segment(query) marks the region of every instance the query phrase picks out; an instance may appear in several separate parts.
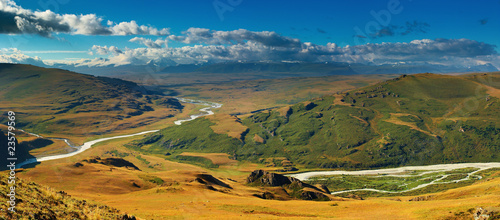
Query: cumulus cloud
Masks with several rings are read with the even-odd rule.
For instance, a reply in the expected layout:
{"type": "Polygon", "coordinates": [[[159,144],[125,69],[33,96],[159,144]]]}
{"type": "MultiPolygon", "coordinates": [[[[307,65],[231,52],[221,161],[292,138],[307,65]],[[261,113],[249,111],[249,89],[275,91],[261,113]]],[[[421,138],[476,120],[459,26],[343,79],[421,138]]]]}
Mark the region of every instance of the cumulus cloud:
{"type": "Polygon", "coordinates": [[[153,40],[141,37],[135,37],[128,41],[133,42],[135,42],[144,45],[149,48],[161,48],[168,45],[168,41],[167,39],[163,40],[162,39],[158,39],[154,41],[153,40]]]}
{"type": "Polygon", "coordinates": [[[471,57],[498,54],[495,50],[495,46],[493,45],[468,39],[437,39],[433,40],[427,39],[415,40],[408,43],[392,43],[370,44],[354,46],[345,51],[346,53],[355,54],[353,53],[362,54],[372,54],[376,55],[381,59],[390,59],[391,57],[397,59],[412,59],[425,60],[443,57],[471,57]]]}
{"type": "Polygon", "coordinates": [[[498,55],[493,45],[468,39],[422,39],[409,42],[368,44],[351,46],[339,46],[333,42],[325,45],[319,45],[308,42],[302,42],[298,39],[286,37],[273,32],[254,32],[243,29],[231,31],[217,31],[199,28],[190,28],[181,35],[171,35],[165,38],[159,38],[155,40],[142,37],[135,37],[128,40],[145,46],[137,48],[120,48],[113,46],[93,45],[89,54],[98,56],[97,58],[72,61],[71,65],[78,66],[109,66],[154,64],[160,66],[182,64],[248,61],[269,61],[280,62],[284,61],[303,62],[338,62],[372,64],[384,64],[401,62],[412,63],[426,62],[441,63],[448,65],[477,62],[490,63],[498,67],[499,62],[498,55]],[[177,41],[187,44],[194,44],[181,47],[167,47],[168,41],[177,41]]]}
{"type": "Polygon", "coordinates": [[[212,62],[255,61],[268,61],[331,62],[364,63],[383,64],[403,61],[408,62],[455,62],[459,59],[476,59],[489,56],[494,57],[498,56],[494,45],[467,39],[431,39],[416,40],[404,43],[391,43],[371,44],[341,47],[332,42],[325,45],[318,45],[308,42],[300,43],[295,46],[280,47],[267,45],[257,41],[249,41],[232,44],[223,45],[218,41],[213,45],[198,45],[175,48],[163,47],[166,40],[159,39],[155,41],[143,38],[134,38],[129,41],[145,44],[147,48],[132,48],[119,49],[115,47],[95,46],[91,49],[98,54],[110,55],[105,61],[99,60],[91,65],[119,65],[132,64],[143,65],[151,62],[168,65],[172,64],[182,64],[212,62]]]}
{"type": "Polygon", "coordinates": [[[169,34],[169,28],[159,29],[153,27],[142,25],[138,25],[135,21],[123,22],[117,24],[111,21],[107,21],[105,26],[103,19],[94,14],[79,15],[71,14],[57,14],[49,10],[43,11],[34,11],[23,8],[11,0],[0,0],[0,34],[34,34],[46,37],[51,37],[55,33],[65,33],[81,35],[156,35],[161,36],[169,34]]]}
{"type": "Polygon", "coordinates": [[[120,54],[124,52],[123,51],[114,46],[109,46],[111,47],[106,46],[102,46],[94,45],[92,48],[92,50],[96,52],[99,55],[106,55],[110,54],[115,55],[115,56],[120,54]]]}
{"type": "Polygon", "coordinates": [[[12,48],[10,49],[5,49],[5,48],[0,50],[0,63],[9,63],[24,64],[28,64],[40,66],[45,66],[45,64],[40,57],[31,57],[24,54],[20,51],[17,49],[12,48]]]}
{"type": "Polygon", "coordinates": [[[231,31],[218,31],[202,28],[190,28],[183,33],[185,34],[180,36],[174,35],[169,36],[169,39],[189,44],[201,43],[206,44],[214,44],[218,45],[229,44],[243,44],[246,42],[254,42],[265,46],[276,47],[299,47],[301,44],[300,40],[283,36],[278,34],[274,32],[269,31],[255,32],[244,29],[240,29],[231,31]]]}

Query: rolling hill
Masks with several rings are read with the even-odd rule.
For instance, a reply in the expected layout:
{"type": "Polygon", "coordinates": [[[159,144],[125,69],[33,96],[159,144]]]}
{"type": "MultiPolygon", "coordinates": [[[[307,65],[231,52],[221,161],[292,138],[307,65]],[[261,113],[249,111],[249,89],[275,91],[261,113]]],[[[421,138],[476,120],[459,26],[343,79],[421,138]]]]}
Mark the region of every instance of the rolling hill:
{"type": "Polygon", "coordinates": [[[500,119],[498,115],[500,109],[498,83],[499,73],[475,74],[459,76],[428,74],[405,75],[373,85],[343,93],[323,97],[282,108],[256,113],[240,120],[223,120],[228,124],[222,125],[211,117],[202,118],[186,123],[181,126],[166,128],[143,139],[128,144],[129,148],[155,154],[167,154],[173,157],[184,152],[227,153],[234,159],[251,161],[273,166],[312,168],[365,168],[463,162],[483,162],[500,161],[500,119]],[[240,136],[234,135],[233,128],[238,128],[240,136]],[[214,127],[224,127],[227,129],[214,129],[214,127]],[[240,129],[242,125],[247,129],[240,129]]]}
{"type": "MultiPolygon", "coordinates": [[[[131,219],[137,219],[133,216],[125,214],[121,214],[119,210],[105,205],[80,199],[73,198],[64,191],[58,191],[38,184],[34,182],[16,179],[16,212],[5,211],[9,208],[6,202],[0,204],[1,210],[0,219],[131,219]]],[[[7,200],[10,191],[8,188],[9,185],[6,172],[2,172],[0,176],[0,198],[7,200]]]]}
{"type": "Polygon", "coordinates": [[[175,99],[165,96],[161,93],[148,90],[134,83],[118,79],[81,74],[59,69],[50,69],[27,65],[11,64],[0,64],[0,109],[3,113],[0,122],[4,123],[6,111],[16,111],[16,128],[21,128],[39,134],[71,136],[86,135],[93,135],[134,128],[152,123],[166,118],[171,117],[182,110],[182,105],[175,99]]]}

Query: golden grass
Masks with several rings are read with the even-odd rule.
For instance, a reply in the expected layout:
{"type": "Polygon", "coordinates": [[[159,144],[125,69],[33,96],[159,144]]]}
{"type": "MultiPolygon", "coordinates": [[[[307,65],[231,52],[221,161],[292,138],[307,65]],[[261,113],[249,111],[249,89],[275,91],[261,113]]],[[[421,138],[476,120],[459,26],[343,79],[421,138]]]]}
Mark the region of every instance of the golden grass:
{"type": "Polygon", "coordinates": [[[322,219],[326,218],[349,219],[437,219],[453,215],[458,212],[481,206],[499,206],[500,196],[498,187],[499,179],[495,179],[490,182],[482,183],[437,194],[429,201],[408,201],[411,197],[385,198],[372,198],[365,200],[352,200],[329,202],[301,201],[297,200],[287,201],[263,200],[249,195],[256,189],[235,183],[230,183],[236,192],[223,193],[207,190],[195,183],[184,183],[174,187],[166,187],[161,190],[153,189],[138,191],[123,195],[89,196],[91,198],[143,218],[150,219],[190,218],[203,219],[211,219],[215,217],[227,219],[245,219],[252,218],[275,219],[284,217],[299,218],[317,218],[322,219]],[[480,191],[490,188],[489,194],[485,194],[480,191]],[[465,195],[462,191],[471,193],[465,195]]]}
{"type": "Polygon", "coordinates": [[[341,94],[334,94],[333,96],[335,97],[334,102],[333,104],[336,105],[350,106],[350,104],[340,101],[345,97],[341,94]]]}
{"type": "Polygon", "coordinates": [[[286,116],[288,111],[289,111],[291,107],[289,106],[284,106],[286,107],[282,107],[276,110],[277,111],[279,112],[281,116],[286,116]]]}
{"type": "Polygon", "coordinates": [[[255,133],[253,140],[256,142],[260,143],[264,143],[264,139],[258,135],[256,134],[255,133]]]}
{"type": "Polygon", "coordinates": [[[59,154],[70,152],[74,150],[75,149],[70,148],[63,140],[52,140],[54,143],[50,145],[40,148],[34,149],[28,152],[32,155],[36,157],[43,156],[59,154]]]}
{"type": "Polygon", "coordinates": [[[235,116],[233,116],[225,114],[213,114],[215,115],[206,116],[209,120],[215,123],[215,125],[209,127],[216,133],[219,134],[226,134],[230,137],[236,138],[241,140],[242,134],[247,131],[248,127],[242,125],[240,119],[235,116]]]}
{"type": "MultiPolygon", "coordinates": [[[[174,218],[203,219],[221,218],[226,219],[247,219],[251,218],[274,219],[284,218],[299,219],[318,218],[359,219],[437,219],[452,216],[456,213],[477,207],[500,206],[500,178],[485,180],[469,186],[434,194],[429,201],[409,202],[414,196],[391,198],[369,198],[365,200],[353,200],[324,202],[302,201],[296,200],[286,201],[264,200],[251,195],[262,191],[262,189],[246,186],[245,179],[249,172],[258,168],[253,164],[245,164],[241,166],[218,169],[211,171],[192,165],[173,162],[151,155],[140,155],[151,163],[147,165],[135,158],[138,154],[120,146],[134,138],[128,138],[128,140],[116,140],[103,143],[73,158],[44,162],[33,169],[17,174],[22,178],[30,178],[34,181],[48,185],[58,190],[64,190],[72,195],[97,201],[116,208],[144,219],[170,219],[174,218]],[[97,164],[85,164],[84,169],[70,167],[71,163],[92,156],[105,156],[107,151],[114,150],[131,154],[126,158],[144,171],[136,171],[123,168],[113,168],[110,172],[110,167],[97,164]],[[202,184],[192,182],[198,173],[209,173],[230,185],[233,189],[223,192],[218,192],[206,189],[202,184]],[[158,186],[143,181],[137,176],[146,174],[159,177],[165,181],[164,185],[158,186]],[[130,186],[132,181],[136,181],[141,188],[130,186]],[[161,164],[151,169],[148,165],[161,164]]],[[[211,160],[216,163],[227,164],[227,154],[203,154],[183,153],[190,156],[200,156],[211,160]]],[[[283,160],[287,158],[272,158],[283,160]]]]}

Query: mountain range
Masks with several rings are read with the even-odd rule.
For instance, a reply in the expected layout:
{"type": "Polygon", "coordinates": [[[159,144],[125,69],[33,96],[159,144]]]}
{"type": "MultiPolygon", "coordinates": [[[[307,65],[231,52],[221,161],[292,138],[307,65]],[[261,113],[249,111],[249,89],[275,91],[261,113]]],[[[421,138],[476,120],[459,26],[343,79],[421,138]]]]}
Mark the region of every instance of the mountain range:
{"type": "Polygon", "coordinates": [[[126,74],[155,73],[168,73],[172,74],[191,73],[222,73],[226,74],[245,73],[249,74],[268,73],[270,78],[279,78],[288,77],[290,73],[296,76],[314,76],[337,75],[368,74],[378,74],[403,73],[407,74],[428,72],[439,73],[487,72],[499,71],[496,67],[490,64],[479,64],[471,66],[465,65],[460,65],[450,66],[437,64],[425,63],[412,64],[408,63],[382,64],[383,65],[337,62],[317,63],[297,62],[293,63],[287,62],[236,62],[216,63],[194,64],[176,64],[176,65],[151,62],[145,65],[100,66],[95,67],[60,65],[53,67],[84,73],[96,75],[110,75],[117,76],[126,74]]]}

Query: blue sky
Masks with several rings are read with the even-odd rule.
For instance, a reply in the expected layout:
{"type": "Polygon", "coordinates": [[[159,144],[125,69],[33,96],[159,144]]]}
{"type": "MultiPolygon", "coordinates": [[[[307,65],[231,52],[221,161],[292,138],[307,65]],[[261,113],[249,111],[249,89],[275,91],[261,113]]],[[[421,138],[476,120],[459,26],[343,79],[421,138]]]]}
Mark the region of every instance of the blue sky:
{"type": "Polygon", "coordinates": [[[0,24],[0,62],[56,62],[81,61],[70,65],[110,65],[143,64],[149,59],[167,65],[213,61],[229,61],[236,56],[238,60],[309,61],[373,62],[378,63],[402,61],[409,62],[429,62],[425,57],[439,58],[443,62],[459,62],[463,59],[492,63],[497,66],[500,40],[500,1],[435,1],[423,0],[343,1],[299,1],[211,0],[163,1],[157,0],[133,1],[57,0],[23,1],[0,0],[0,16],[6,17],[0,24]],[[416,50],[411,54],[397,55],[393,48],[405,51],[405,47],[416,50]],[[274,44],[292,39],[300,43],[286,46],[274,44]],[[152,47],[145,44],[147,40],[159,42],[152,47]],[[134,31],[134,27],[144,26],[147,30],[134,31]],[[112,28],[122,22],[127,23],[117,29],[112,28]],[[48,9],[51,13],[39,14],[48,9]],[[423,45],[428,49],[418,50],[423,45]],[[363,47],[368,44],[379,45],[363,47]],[[205,46],[200,49],[196,45],[205,46]]]}

